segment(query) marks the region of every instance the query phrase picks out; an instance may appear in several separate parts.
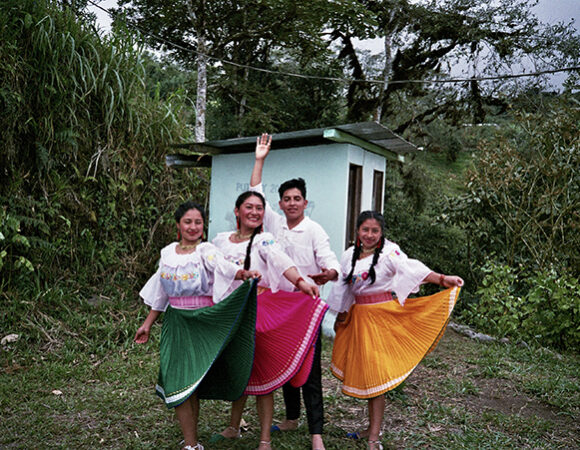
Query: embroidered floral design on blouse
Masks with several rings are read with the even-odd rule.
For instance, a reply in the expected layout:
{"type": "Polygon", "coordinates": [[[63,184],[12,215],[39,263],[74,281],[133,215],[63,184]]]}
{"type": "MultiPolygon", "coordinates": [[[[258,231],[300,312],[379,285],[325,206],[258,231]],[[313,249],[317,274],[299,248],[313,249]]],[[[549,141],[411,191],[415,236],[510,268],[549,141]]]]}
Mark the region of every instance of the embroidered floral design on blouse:
{"type": "Polygon", "coordinates": [[[389,257],[399,256],[402,254],[397,250],[393,250],[389,255],[389,257]]]}
{"type": "Polygon", "coordinates": [[[275,242],[275,240],[271,239],[269,240],[263,240],[262,243],[263,246],[273,245],[275,242]]]}
{"type": "Polygon", "coordinates": [[[200,273],[198,272],[193,272],[180,274],[167,272],[161,272],[160,276],[163,280],[164,279],[172,281],[181,281],[196,280],[200,277],[200,273]]]}
{"type": "Polygon", "coordinates": [[[244,260],[243,258],[237,259],[234,257],[230,255],[225,255],[225,259],[228,261],[233,263],[238,266],[243,266],[244,262],[244,260]]]}
{"type": "Polygon", "coordinates": [[[367,280],[369,275],[368,272],[364,272],[361,274],[353,274],[352,281],[353,284],[367,280]]]}

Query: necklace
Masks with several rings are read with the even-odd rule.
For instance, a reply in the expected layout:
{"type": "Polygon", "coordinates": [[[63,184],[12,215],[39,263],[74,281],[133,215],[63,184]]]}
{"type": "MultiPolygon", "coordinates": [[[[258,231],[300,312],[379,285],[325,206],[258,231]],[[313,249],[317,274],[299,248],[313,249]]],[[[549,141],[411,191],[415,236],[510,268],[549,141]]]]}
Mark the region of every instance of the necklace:
{"type": "Polygon", "coordinates": [[[237,231],[236,231],[235,235],[238,239],[239,240],[243,240],[248,239],[252,236],[253,232],[249,234],[246,235],[242,234],[240,230],[239,230],[237,231]]]}
{"type": "Polygon", "coordinates": [[[187,250],[194,249],[198,246],[201,241],[201,239],[198,239],[194,244],[188,245],[184,245],[180,242],[178,243],[179,247],[183,250],[187,250]]]}
{"type": "Polygon", "coordinates": [[[367,255],[372,253],[376,250],[377,246],[376,245],[368,249],[366,249],[363,247],[361,248],[360,255],[367,255]]]}

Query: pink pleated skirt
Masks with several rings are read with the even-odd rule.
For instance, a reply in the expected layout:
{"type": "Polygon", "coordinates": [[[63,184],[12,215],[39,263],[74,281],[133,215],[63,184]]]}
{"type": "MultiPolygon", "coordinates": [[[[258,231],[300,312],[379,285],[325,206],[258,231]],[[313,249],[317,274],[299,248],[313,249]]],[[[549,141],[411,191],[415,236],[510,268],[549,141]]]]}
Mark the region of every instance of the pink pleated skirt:
{"type": "Polygon", "coordinates": [[[289,381],[295,387],[301,386],[306,382],[311,370],[315,346],[321,323],[328,308],[327,304],[319,299],[314,299],[304,293],[280,291],[273,293],[268,289],[258,295],[257,300],[257,307],[255,349],[254,361],[249,381],[244,394],[249,395],[264,395],[274,391],[289,381]]]}

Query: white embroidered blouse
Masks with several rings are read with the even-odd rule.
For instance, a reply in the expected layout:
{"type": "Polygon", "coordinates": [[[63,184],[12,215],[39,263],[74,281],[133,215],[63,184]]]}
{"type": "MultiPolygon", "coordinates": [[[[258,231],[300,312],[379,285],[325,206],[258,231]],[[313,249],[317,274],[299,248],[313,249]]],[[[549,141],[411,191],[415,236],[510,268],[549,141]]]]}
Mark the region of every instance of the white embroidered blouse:
{"type": "Polygon", "coordinates": [[[169,297],[206,296],[213,297],[213,302],[217,303],[225,297],[217,295],[214,286],[215,276],[219,277],[222,284],[233,282],[239,267],[227,261],[217,247],[207,242],[199,244],[195,251],[189,254],[180,254],[176,253],[177,242],[173,242],[162,249],[158,269],[140,291],[140,296],[144,299],[144,303],[148,305],[154,310],[165,311],[169,303],[169,297]]]}
{"type": "MultiPolygon", "coordinates": [[[[294,261],[301,275],[314,285],[314,281],[307,275],[319,273],[323,267],[329,270],[333,269],[340,273],[340,265],[336,256],[331,249],[329,237],[321,225],[305,216],[303,220],[292,229],[288,228],[286,217],[276,212],[267,201],[264,217],[264,224],[265,230],[273,234],[286,254],[294,261]]],[[[296,289],[288,280],[283,280],[282,290],[291,291],[296,289]]],[[[262,183],[255,186],[250,186],[250,190],[264,195],[262,183]]]]}
{"type": "Polygon", "coordinates": [[[351,283],[346,285],[342,280],[347,277],[351,270],[351,263],[355,247],[351,247],[344,252],[341,259],[341,271],[340,278],[332,287],[327,302],[332,310],[336,312],[348,311],[355,301],[355,296],[389,292],[394,292],[399,303],[403,306],[409,294],[418,292],[420,286],[431,270],[419,260],[409,258],[395,243],[385,240],[385,245],[374,268],[377,279],[372,285],[367,273],[372,263],[373,255],[357,260],[355,266],[351,283]]]}
{"type": "MultiPolygon", "coordinates": [[[[286,255],[271,233],[263,232],[255,236],[250,253],[251,261],[250,269],[259,271],[262,276],[259,285],[264,287],[268,287],[274,292],[280,290],[281,282],[286,279],[283,274],[288,269],[295,266],[294,262],[286,255]]],[[[229,238],[232,232],[222,232],[215,237],[212,242],[223,254],[226,259],[236,264],[239,268],[243,268],[244,261],[247,247],[249,241],[244,241],[240,243],[232,243],[229,238]]],[[[223,280],[216,276],[215,285],[214,289],[227,295],[241,284],[241,281],[236,281],[230,285],[227,284],[227,279],[223,280]]]]}

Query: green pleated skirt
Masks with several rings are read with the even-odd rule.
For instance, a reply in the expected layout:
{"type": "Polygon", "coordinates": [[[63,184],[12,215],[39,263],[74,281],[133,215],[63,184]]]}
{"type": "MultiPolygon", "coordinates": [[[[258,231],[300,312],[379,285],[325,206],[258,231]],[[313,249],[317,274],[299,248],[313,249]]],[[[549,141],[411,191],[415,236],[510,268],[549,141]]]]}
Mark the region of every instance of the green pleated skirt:
{"type": "Polygon", "coordinates": [[[226,298],[214,306],[191,310],[185,310],[168,307],[164,317],[160,345],[160,367],[156,391],[169,409],[182,403],[195,392],[202,399],[216,399],[232,401],[241,396],[248,382],[252,368],[255,344],[256,302],[256,282],[248,280],[226,298]]]}

